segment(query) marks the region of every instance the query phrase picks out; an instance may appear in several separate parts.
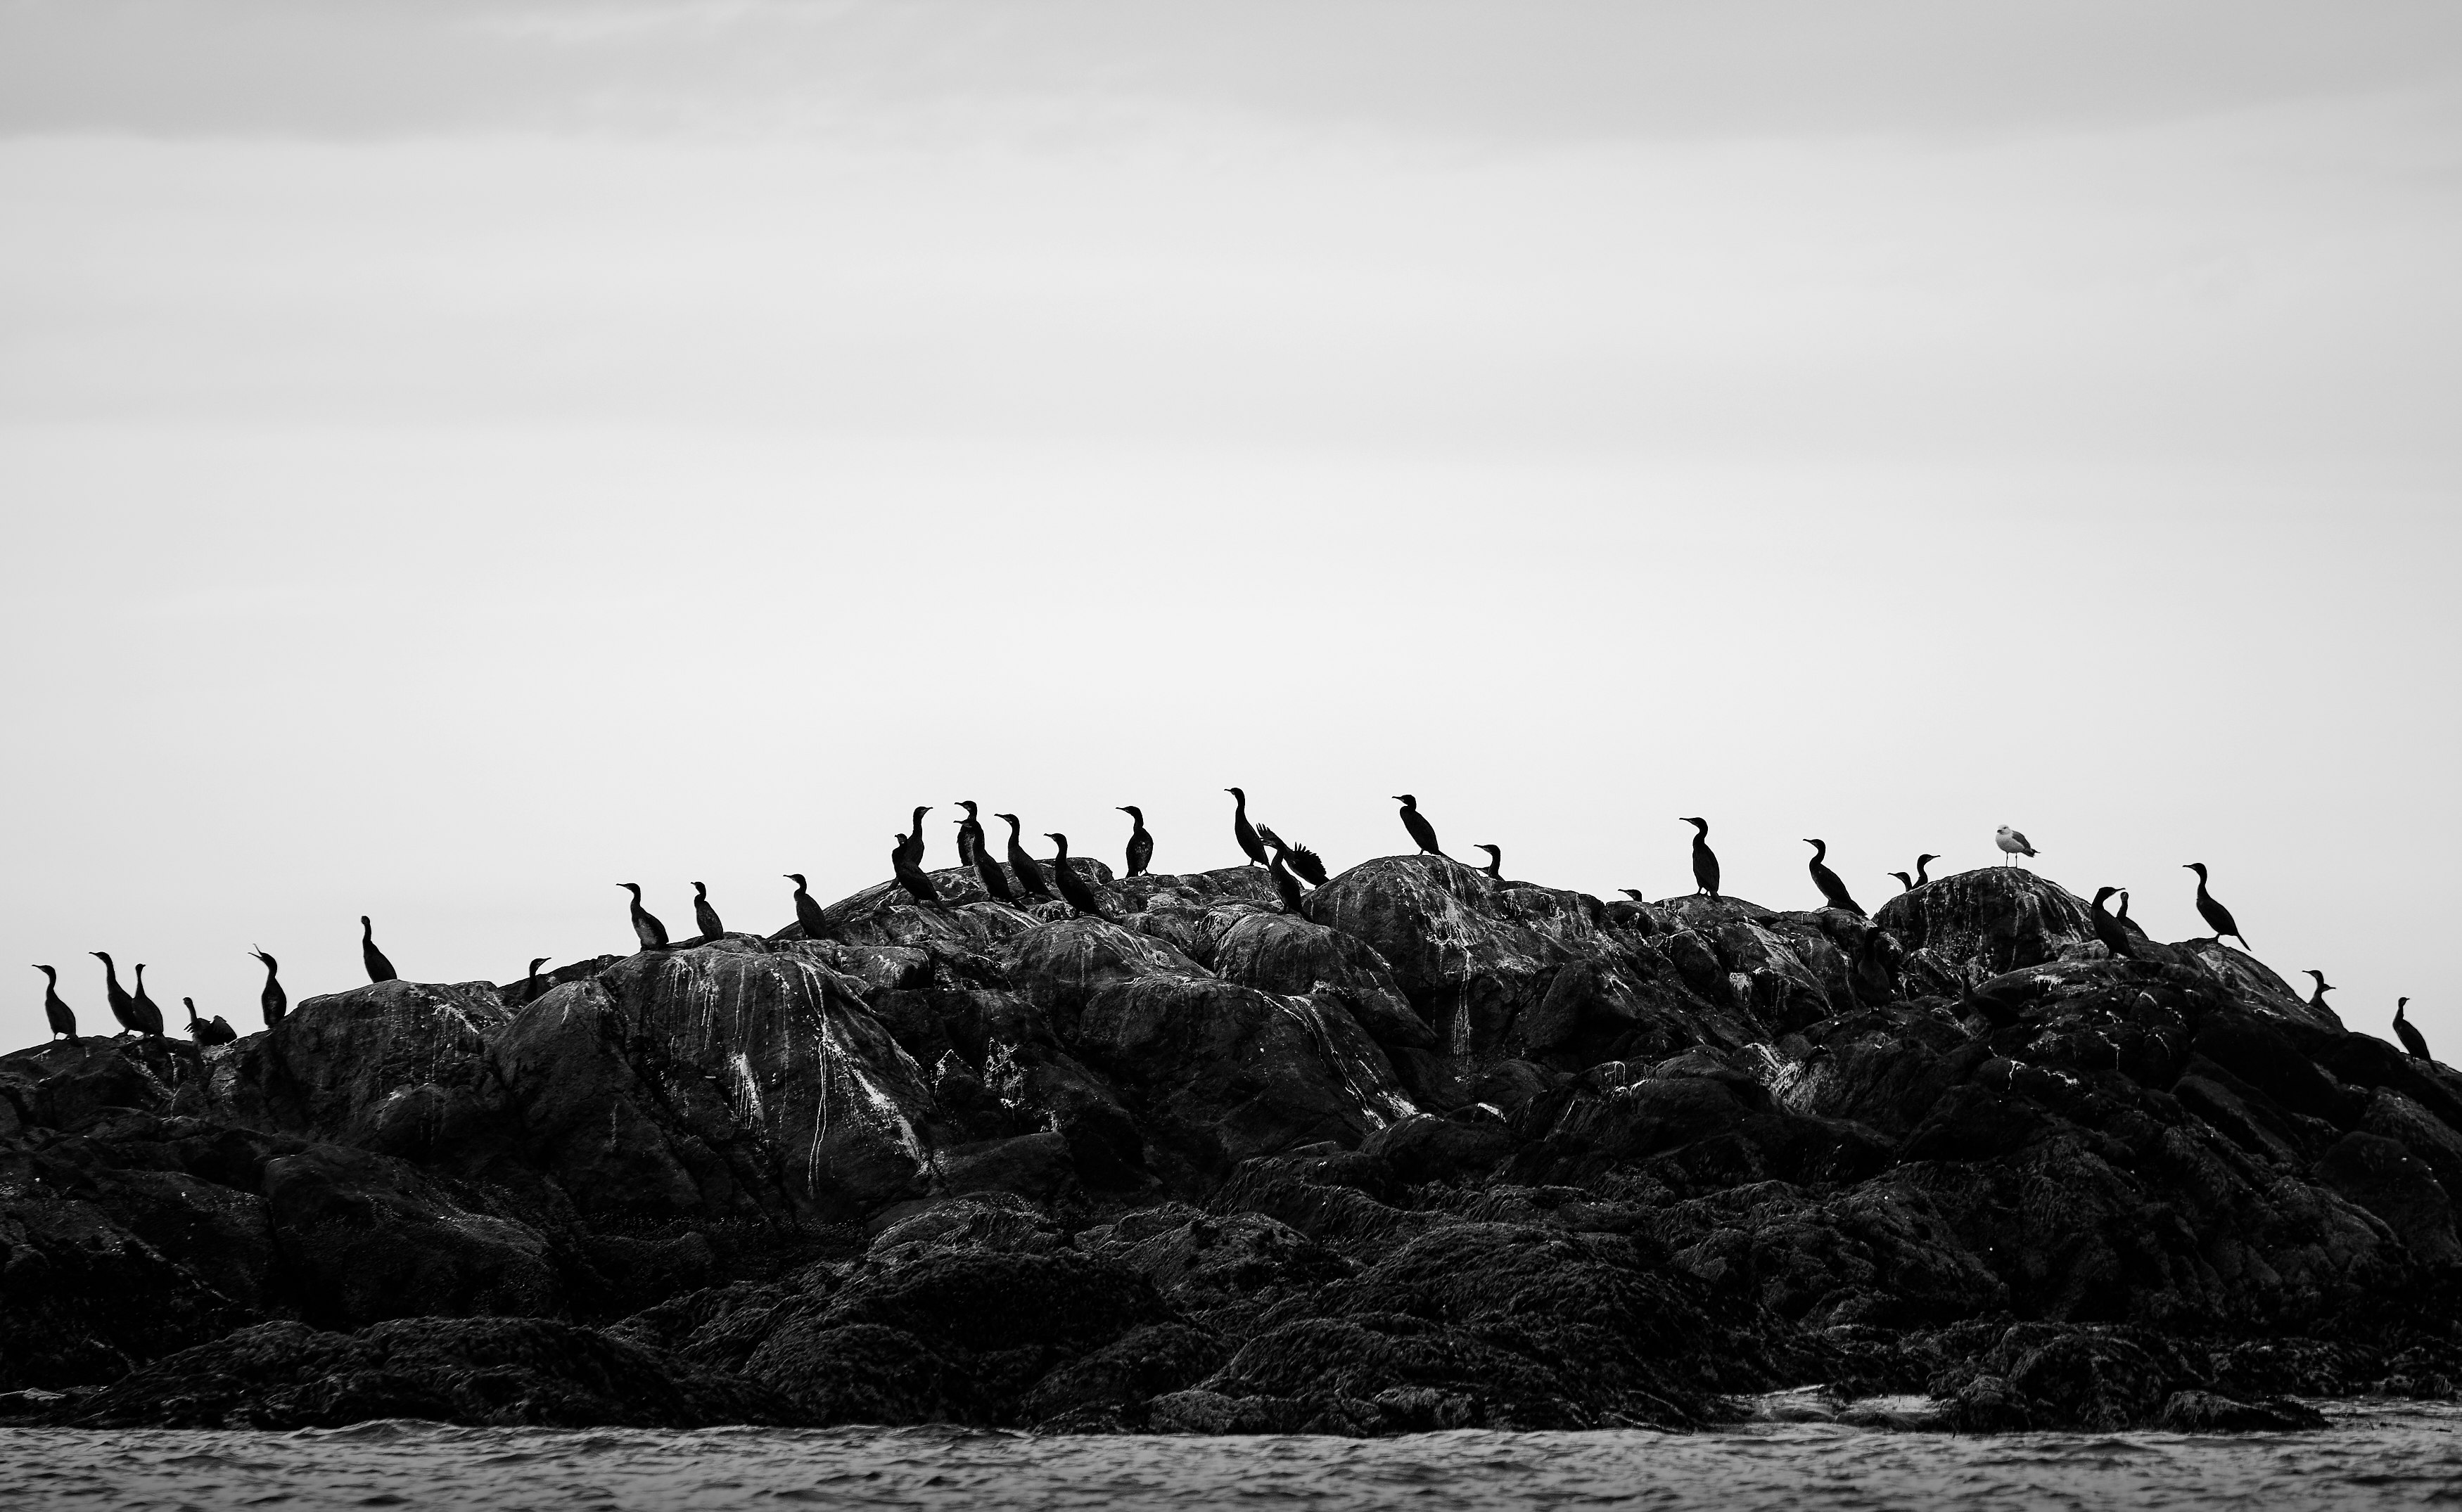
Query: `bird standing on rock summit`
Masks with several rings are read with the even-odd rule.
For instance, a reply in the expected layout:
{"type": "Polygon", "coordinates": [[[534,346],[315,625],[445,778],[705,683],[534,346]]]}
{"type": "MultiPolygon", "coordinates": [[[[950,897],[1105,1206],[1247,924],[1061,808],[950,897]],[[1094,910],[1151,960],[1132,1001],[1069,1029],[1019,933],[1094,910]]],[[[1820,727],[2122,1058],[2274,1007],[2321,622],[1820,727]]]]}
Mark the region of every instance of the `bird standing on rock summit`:
{"type": "Polygon", "coordinates": [[[2098,889],[2090,906],[2090,923],[2097,938],[2114,959],[2135,959],[2137,950],[2127,929],[2106,908],[2106,903],[2120,890],[2106,886],[2098,889]]]}
{"type": "Polygon", "coordinates": [[[964,817],[957,821],[957,843],[961,866],[973,866],[984,848],[985,832],[978,816],[978,805],[975,801],[960,800],[957,805],[965,810],[964,817]]]}
{"type": "Polygon", "coordinates": [[[919,870],[925,852],[926,843],[922,832],[922,818],[930,810],[930,806],[918,806],[914,810],[909,833],[898,836],[899,847],[908,863],[919,870]]]}
{"type": "Polygon", "coordinates": [[[909,836],[900,833],[895,837],[896,844],[891,854],[895,878],[918,904],[937,906],[941,900],[932,880],[909,856],[909,836]]]}
{"type": "Polygon", "coordinates": [[[697,928],[704,941],[717,940],[725,932],[720,916],[708,899],[705,883],[695,881],[691,884],[694,890],[693,906],[697,928]]]}
{"type": "Polygon", "coordinates": [[[1268,864],[1268,856],[1258,831],[1245,813],[1245,795],[1242,788],[1234,787],[1223,789],[1235,797],[1235,811],[1233,825],[1235,840],[1250,863],[1262,866],[1268,864]]]}
{"type": "Polygon", "coordinates": [[[163,1034],[164,1017],[159,1006],[150,999],[144,982],[145,963],[140,962],[133,967],[135,982],[132,1011],[140,1032],[159,1038],[163,1034]]]}
{"type": "Polygon", "coordinates": [[[803,930],[806,939],[819,940],[827,938],[827,920],[821,906],[811,897],[806,877],[800,874],[784,874],[785,878],[794,882],[793,904],[797,922],[803,930]]]}
{"type": "Polygon", "coordinates": [[[1709,825],[1704,817],[1686,817],[1678,820],[1695,827],[1696,833],[1692,842],[1692,868],[1696,883],[1696,893],[1705,894],[1715,899],[1718,897],[1720,874],[1717,858],[1707,842],[1709,825]]]}
{"type": "Polygon", "coordinates": [[[215,1046],[232,1043],[238,1038],[236,1032],[222,1015],[216,1015],[210,1022],[201,1018],[191,997],[184,997],[183,1002],[188,1015],[187,1031],[194,1042],[201,1046],[215,1046]]]}
{"type": "Polygon", "coordinates": [[[1486,875],[1501,882],[1501,848],[1490,844],[1479,843],[1473,847],[1487,853],[1490,858],[1488,866],[1479,870],[1486,875]]]}
{"type": "Polygon", "coordinates": [[[1066,902],[1078,913],[1100,918],[1106,918],[1097,896],[1076,872],[1069,857],[1067,835],[1059,832],[1047,832],[1046,837],[1054,841],[1057,851],[1051,865],[1053,876],[1066,902]]]}
{"type": "Polygon", "coordinates": [[[33,968],[43,973],[47,981],[44,1004],[46,1017],[53,1036],[63,1036],[73,1044],[78,1040],[74,1012],[56,993],[57,974],[54,967],[46,964],[35,964],[33,968]]]}
{"type": "Polygon", "coordinates": [[[1285,840],[1269,827],[1261,827],[1259,832],[1263,843],[1279,852],[1284,862],[1293,874],[1312,887],[1324,886],[1328,879],[1328,872],[1321,858],[1306,846],[1285,840]]]}
{"type": "Polygon", "coordinates": [[[275,959],[258,947],[251,947],[250,954],[266,967],[267,977],[260,993],[260,1005],[267,1028],[273,1028],[287,1013],[287,994],[278,981],[278,964],[275,959]]]}
{"type": "Polygon", "coordinates": [[[2316,985],[2308,1002],[2310,1005],[2321,1007],[2331,1007],[2325,1002],[2325,993],[2336,989],[2325,979],[2322,972],[2308,968],[2304,973],[2311,976],[2315,982],[2316,985]]]}
{"type": "Polygon", "coordinates": [[[1303,912],[1303,892],[1299,882],[1285,863],[1286,848],[1277,839],[1272,841],[1273,849],[1268,866],[1269,875],[1275,884],[1285,914],[1299,915],[1303,912]]]}
{"type": "Polygon", "coordinates": [[[2016,856],[2022,854],[2033,858],[2037,853],[2024,834],[2003,824],[1996,832],[1996,844],[2004,855],[2003,865],[2013,864],[2016,856]]]}
{"type": "Polygon", "coordinates": [[[115,961],[107,952],[89,952],[103,962],[106,972],[106,1003],[111,1014],[126,1032],[159,1032],[159,1021],[154,1030],[147,1031],[139,1021],[135,1001],[117,981],[115,961]]]}
{"type": "Polygon", "coordinates": [[[363,930],[362,950],[363,964],[373,984],[399,980],[399,974],[387,957],[378,948],[373,940],[372,925],[369,916],[360,916],[363,930]]]}
{"type": "Polygon", "coordinates": [[[631,924],[642,950],[662,950],[670,947],[669,936],[661,921],[646,910],[641,901],[641,890],[637,884],[628,882],[616,884],[631,895],[629,913],[631,924]]]}
{"type": "MultiPolygon", "coordinates": [[[[2424,1060],[2432,1059],[2423,1034],[2405,1015],[2408,997],[2399,998],[2392,1025],[2397,1037],[2409,1054],[2424,1060]]],[[[72,1021],[70,1038],[75,1038],[72,1021]]]]}
{"type": "Polygon", "coordinates": [[[1450,860],[1441,850],[1432,825],[1417,810],[1415,796],[1408,794],[1393,795],[1401,806],[1399,817],[1407,832],[1422,853],[1433,853],[1450,860]]]}
{"type": "Polygon", "coordinates": [[[2195,903],[2200,916],[2214,932],[2214,938],[2217,945],[2225,935],[2237,939],[2245,951],[2249,946],[2228,909],[2209,894],[2207,869],[2204,863],[2188,863],[2184,866],[2197,875],[2195,903]]]}
{"type": "Polygon", "coordinates": [[[1930,880],[1927,870],[1929,861],[1940,858],[1935,853],[1919,854],[1915,867],[1915,886],[1927,885],[1930,880]]]}
{"type": "Polygon", "coordinates": [[[1825,839],[1806,838],[1803,842],[1815,847],[1815,853],[1808,864],[1810,876],[1829,906],[1848,912],[1865,918],[1865,910],[1853,899],[1837,875],[1825,865],[1825,839]]]}
{"type": "Polygon", "coordinates": [[[1902,882],[1902,892],[1911,892],[1917,884],[1910,874],[1901,871],[1886,874],[1902,882]]]}
{"type": "Polygon", "coordinates": [[[1126,847],[1125,858],[1128,876],[1138,876],[1146,874],[1154,853],[1154,839],[1145,827],[1140,809],[1136,806],[1118,806],[1119,810],[1130,815],[1133,822],[1133,829],[1126,847]]]}
{"type": "Polygon", "coordinates": [[[1015,814],[1002,813],[995,816],[1006,822],[1011,832],[1006,845],[1007,860],[1017,881],[1017,890],[1030,900],[1052,901],[1053,896],[1049,884],[1040,865],[1026,851],[1022,843],[1020,819],[1015,814]]]}

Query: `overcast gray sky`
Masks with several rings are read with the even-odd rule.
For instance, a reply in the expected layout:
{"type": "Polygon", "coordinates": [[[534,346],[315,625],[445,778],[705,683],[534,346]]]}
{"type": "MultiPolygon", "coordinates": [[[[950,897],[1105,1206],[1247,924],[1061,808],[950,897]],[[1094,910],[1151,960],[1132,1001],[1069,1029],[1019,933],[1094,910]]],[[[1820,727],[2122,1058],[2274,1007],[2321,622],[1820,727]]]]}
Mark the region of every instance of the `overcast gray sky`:
{"type": "MultiPolygon", "coordinates": [[[[2451,588],[2462,459],[2462,8],[2447,4],[788,4],[0,2],[0,513],[7,528],[0,959],[60,964],[84,1023],[108,1030],[94,948],[252,1028],[256,942],[281,956],[294,997],[354,983],[359,913],[410,976],[459,981],[626,946],[622,879],[679,925],[698,877],[736,926],[783,925],[789,869],[831,896],[875,881],[913,803],[939,862],[963,796],[1110,857],[1139,802],[1173,871],[1230,863],[1223,786],[1340,866],[1401,846],[1388,793],[1415,791],[1454,850],[1493,840],[1513,875],[1601,892],[1686,888],[1684,813],[1709,814],[1736,893],[1780,907],[1812,902],[1801,836],[1818,835],[1868,906],[1920,850],[1988,865],[1996,824],[2025,829],[2067,886],[2122,885],[2166,939],[2197,931],[2184,861],[2203,860],[2270,965],[2324,968],[2347,1021],[2380,1034],[2400,993],[2442,1048],[2462,1035],[2447,945],[2460,638],[2451,588]]],[[[40,978],[19,966],[0,1043],[40,1037],[40,978]]]]}

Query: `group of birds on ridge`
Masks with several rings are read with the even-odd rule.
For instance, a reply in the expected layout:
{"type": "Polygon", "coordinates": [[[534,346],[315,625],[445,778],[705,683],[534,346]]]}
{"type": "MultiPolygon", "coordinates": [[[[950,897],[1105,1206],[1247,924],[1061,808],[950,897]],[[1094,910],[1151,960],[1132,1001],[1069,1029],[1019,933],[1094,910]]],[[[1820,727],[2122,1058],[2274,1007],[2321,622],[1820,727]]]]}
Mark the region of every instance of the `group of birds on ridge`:
{"type": "MultiPolygon", "coordinates": [[[[1009,827],[1004,856],[995,860],[975,801],[960,801],[956,841],[961,867],[971,868],[989,900],[1004,903],[1063,901],[1077,914],[1107,918],[1100,898],[1074,867],[1065,832],[1045,832],[1057,851],[1047,862],[1028,854],[1017,814],[993,814],[1009,827]]],[[[1267,869],[1285,912],[1299,913],[1307,888],[1323,887],[1329,875],[1318,853],[1251,821],[1243,789],[1233,787],[1232,836],[1249,863],[1267,869]]],[[[162,1011],[146,993],[143,962],[134,965],[135,992],[122,989],[112,956],[97,951],[105,970],[106,1002],[114,1018],[125,1030],[160,1040],[165,1028],[162,1011]]],[[[932,806],[918,806],[890,853],[895,882],[920,906],[947,906],[938,885],[923,868],[923,820],[932,806]]],[[[2094,935],[2114,958],[2138,960],[2143,934],[2128,920],[2127,889],[2099,887],[2089,908],[2094,935]],[[2116,896],[2118,914],[2106,910],[2116,896]]],[[[1827,862],[1825,839],[1805,838],[1813,850],[1808,874],[1828,907],[1869,918],[1827,862]]],[[[1697,894],[1719,898],[1720,869],[1705,817],[1680,818],[1695,829],[1690,856],[1697,894]]],[[[2209,892],[2207,866],[2194,861],[2184,866],[2196,875],[2195,907],[2218,943],[2229,937],[2249,947],[2231,912],[2209,892]]],[[[1394,795],[1403,828],[1419,852],[1452,861],[1414,794],[1394,795]]],[[[639,884],[626,881],[631,923],[642,950],[676,948],[664,924],[644,906],[639,884]]],[[[1155,847],[1138,806],[1118,806],[1130,818],[1125,875],[1146,875],[1155,847]]],[[[267,968],[259,1001],[267,1027],[277,1026],[289,1008],[275,958],[257,947],[248,952],[267,968]]],[[[796,920],[810,938],[822,938],[830,924],[802,874],[788,874],[796,920]]],[[[238,1034],[224,1017],[201,1018],[192,998],[184,998],[189,1036],[201,1047],[231,1043],[238,1034]]],[[[75,1013],[58,996],[56,969],[38,963],[46,979],[45,1011],[54,1035],[77,1040],[75,1013]]],[[[399,980],[399,973],[374,940],[371,918],[362,915],[361,953],[371,983],[399,980]]],[[[715,940],[726,932],[702,882],[694,881],[693,911],[700,941],[715,940]]],[[[2406,1016],[2408,997],[2399,998],[2391,1026],[2408,1054],[2430,1058],[2424,1035],[2406,1016]]],[[[2002,825],[1994,837],[2004,866],[2038,853],[2023,833],[2002,825]]],[[[1890,872],[1909,892],[1929,884],[1928,864],[1940,856],[1927,852],[1916,858],[1913,873],[1890,872]]],[[[540,969],[551,957],[529,961],[520,1001],[527,1004],[544,990],[540,969]]],[[[1501,848],[1480,843],[1489,862],[1479,873],[1501,882],[1501,848]]],[[[2309,1003],[2322,1006],[2332,986],[2319,970],[2309,969],[2316,985],[2309,1003]]],[[[1648,901],[1638,890],[1621,889],[1636,904],[1648,901]]]]}

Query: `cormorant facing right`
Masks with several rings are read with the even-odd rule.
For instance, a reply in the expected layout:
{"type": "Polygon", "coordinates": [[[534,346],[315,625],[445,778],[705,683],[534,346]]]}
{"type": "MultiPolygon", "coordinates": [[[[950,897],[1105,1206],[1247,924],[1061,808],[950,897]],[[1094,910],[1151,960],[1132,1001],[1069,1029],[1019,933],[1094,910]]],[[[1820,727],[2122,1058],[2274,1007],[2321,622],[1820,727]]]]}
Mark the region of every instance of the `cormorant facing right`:
{"type": "Polygon", "coordinates": [[[900,851],[909,863],[919,871],[926,844],[922,831],[922,817],[931,810],[929,806],[918,806],[914,810],[909,834],[899,836],[900,851]]]}
{"type": "Polygon", "coordinates": [[[1825,865],[1825,840],[1808,837],[1804,842],[1815,847],[1815,854],[1808,864],[1811,877],[1823,895],[1828,906],[1843,910],[1865,918],[1865,910],[1853,899],[1837,875],[1825,865]]]}
{"type": "Polygon", "coordinates": [[[641,901],[641,891],[638,884],[628,882],[616,884],[632,896],[629,910],[631,923],[642,951],[662,950],[670,947],[669,936],[662,922],[645,909],[641,901]]]}
{"type": "Polygon", "coordinates": [[[235,1041],[237,1033],[222,1015],[217,1015],[210,1021],[203,1020],[196,1010],[192,997],[184,997],[183,1002],[188,1013],[187,1032],[195,1043],[202,1047],[228,1044],[235,1041]]]}
{"type": "Polygon", "coordinates": [[[800,874],[785,874],[786,878],[794,882],[793,902],[797,922],[802,928],[808,940],[819,940],[826,939],[828,926],[823,909],[810,895],[806,877],[800,874]]]}
{"type": "Polygon", "coordinates": [[[1078,913],[1100,918],[1106,918],[1099,899],[1092,890],[1075,871],[1069,857],[1067,835],[1059,832],[1047,832],[1047,837],[1054,840],[1057,851],[1052,863],[1052,874],[1063,898],[1078,913]]]}
{"type": "Polygon", "coordinates": [[[533,959],[529,964],[524,980],[523,995],[520,1000],[521,1004],[526,1004],[536,1000],[544,990],[539,968],[551,958],[543,957],[533,959]]]}
{"type": "Polygon", "coordinates": [[[1717,856],[1707,842],[1709,827],[1705,817],[1687,817],[1679,820],[1696,827],[1696,833],[1692,842],[1692,869],[1696,881],[1696,892],[1717,898],[1719,895],[1720,871],[1717,856]]]}
{"type": "Polygon", "coordinates": [[[1286,846],[1276,840],[1268,866],[1269,875],[1275,885],[1285,914],[1298,915],[1302,914],[1303,893],[1300,883],[1285,864],[1286,846]]]}
{"type": "Polygon", "coordinates": [[[267,978],[260,993],[260,1005],[268,1029],[275,1026],[287,1013],[287,994],[278,981],[278,965],[274,958],[256,947],[251,947],[250,954],[266,966],[267,978]]]}
{"type": "Polygon", "coordinates": [[[693,881],[694,896],[693,905],[697,928],[704,941],[717,940],[724,932],[722,918],[708,899],[704,882],[693,881]]]}
{"type": "MultiPolygon", "coordinates": [[[[2423,1060],[2432,1059],[2423,1034],[2405,1015],[2408,997],[2398,999],[2397,1009],[2392,1021],[2393,1027],[2398,1038],[2408,1053],[2423,1060]]],[[[75,1038],[72,1022],[70,1037],[75,1038]]],[[[51,1003],[47,999],[47,1009],[51,1003]]]]}
{"type": "Polygon", "coordinates": [[[2004,865],[2013,864],[2018,854],[2034,857],[2037,853],[2023,834],[2003,824],[1996,832],[1996,844],[2004,855],[2004,865]]]}
{"type": "Polygon", "coordinates": [[[139,1023],[135,1002],[117,981],[115,961],[107,952],[89,952],[104,963],[106,971],[106,1003],[111,1014],[126,1032],[146,1032],[139,1023]]]}
{"type": "Polygon", "coordinates": [[[1246,815],[1244,790],[1234,786],[1224,790],[1235,797],[1234,832],[1236,842],[1251,863],[1263,866],[1268,864],[1268,855],[1256,828],[1246,815]]]}
{"type": "Polygon", "coordinates": [[[164,1017],[159,1006],[150,999],[143,979],[145,963],[139,962],[134,967],[135,985],[132,1007],[132,1014],[140,1032],[159,1038],[163,1034],[164,1017]]]}
{"type": "Polygon", "coordinates": [[[1401,806],[1400,814],[1401,822],[1421,853],[1433,853],[1450,860],[1441,850],[1432,825],[1417,810],[1415,796],[1408,794],[1393,796],[1401,806]]]}
{"type": "Polygon", "coordinates": [[[400,979],[394,966],[373,941],[372,925],[368,916],[360,916],[363,930],[362,950],[363,963],[372,983],[379,983],[400,979]]]}
{"type": "Polygon", "coordinates": [[[1013,814],[1003,813],[995,815],[1007,823],[1011,832],[1006,848],[1008,863],[1016,878],[1018,891],[1032,900],[1051,900],[1053,896],[1048,881],[1040,864],[1028,854],[1022,843],[1019,817],[1013,814]]]}
{"type": "Polygon", "coordinates": [[[74,1012],[56,994],[56,971],[51,965],[37,964],[33,968],[43,973],[47,980],[44,1006],[51,1031],[55,1036],[64,1036],[73,1044],[78,1041],[74,1012]]]}
{"type": "Polygon", "coordinates": [[[1923,853],[1918,856],[1915,869],[1915,886],[1928,885],[1929,879],[1927,869],[1929,861],[1940,857],[1935,853],[1923,853]]]}
{"type": "Polygon", "coordinates": [[[2106,901],[2120,890],[2107,886],[2098,889],[2090,906],[2090,922],[2096,936],[2114,959],[2135,959],[2137,952],[2128,931],[2106,908],[2106,901]]]}
{"type": "Polygon", "coordinates": [[[1910,874],[1901,871],[1887,874],[1902,882],[1902,892],[1911,892],[1917,885],[1910,874]]]}
{"type": "Polygon", "coordinates": [[[965,810],[964,817],[957,822],[957,844],[961,865],[972,867],[984,849],[985,832],[978,816],[978,805],[975,801],[960,800],[957,805],[965,810]]]}
{"type": "Polygon", "coordinates": [[[1501,849],[1493,845],[1479,842],[1474,848],[1486,852],[1490,856],[1489,864],[1484,868],[1480,869],[1484,875],[1495,880],[1501,881],[1501,849]]]}
{"type": "Polygon", "coordinates": [[[895,837],[896,843],[891,854],[895,878],[918,904],[938,906],[941,900],[932,880],[910,857],[908,835],[900,834],[895,837]]]}
{"type": "Polygon", "coordinates": [[[2324,999],[2327,992],[2335,989],[2331,983],[2327,983],[2322,972],[2308,968],[2304,973],[2315,979],[2316,986],[2308,1003],[2312,1005],[2322,1007],[2329,1007],[2324,999]]]}
{"type": "Polygon", "coordinates": [[[2214,938],[2217,945],[2225,935],[2238,939],[2243,949],[2249,949],[2248,944],[2228,909],[2211,896],[2208,888],[2207,869],[2204,863],[2188,863],[2184,865],[2198,875],[2195,903],[2201,917],[2214,932],[2214,938]]]}
{"type": "Polygon", "coordinates": [[[1132,816],[1133,832],[1127,842],[1125,856],[1128,876],[1145,875],[1154,853],[1154,838],[1145,828],[1140,808],[1136,806],[1118,806],[1120,810],[1132,816]]]}

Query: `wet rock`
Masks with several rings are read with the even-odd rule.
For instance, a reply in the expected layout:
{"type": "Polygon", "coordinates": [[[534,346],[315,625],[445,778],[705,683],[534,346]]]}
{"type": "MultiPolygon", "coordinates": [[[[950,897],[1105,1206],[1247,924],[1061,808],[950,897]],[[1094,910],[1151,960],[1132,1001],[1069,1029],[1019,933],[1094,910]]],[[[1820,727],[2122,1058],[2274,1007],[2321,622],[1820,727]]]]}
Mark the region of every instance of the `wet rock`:
{"type": "Polygon", "coordinates": [[[2200,1433],[2292,1432],[2323,1429],[2328,1422],[2320,1411],[2286,1397],[2264,1398],[2255,1401],[2241,1401],[2205,1391],[2183,1391],[2174,1393],[2166,1402],[2159,1416],[2159,1426],[2174,1432],[2200,1433]]]}

